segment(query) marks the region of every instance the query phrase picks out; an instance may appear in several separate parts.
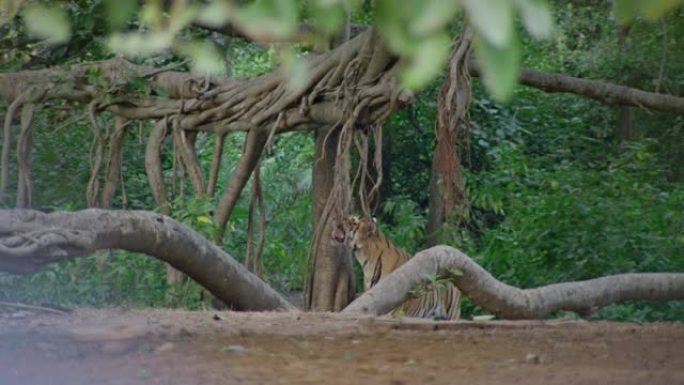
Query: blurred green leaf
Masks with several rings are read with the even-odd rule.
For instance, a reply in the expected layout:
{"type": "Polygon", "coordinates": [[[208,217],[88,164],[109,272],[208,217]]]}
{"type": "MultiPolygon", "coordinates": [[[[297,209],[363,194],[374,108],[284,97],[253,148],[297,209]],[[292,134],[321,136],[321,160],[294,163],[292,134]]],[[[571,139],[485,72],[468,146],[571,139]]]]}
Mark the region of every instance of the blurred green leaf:
{"type": "Polygon", "coordinates": [[[409,65],[401,70],[401,81],[403,86],[409,89],[414,90],[419,89],[425,86],[437,76],[443,69],[449,53],[450,45],[450,39],[447,33],[434,34],[423,40],[417,45],[416,50],[409,56],[409,65]]]}
{"type": "Polygon", "coordinates": [[[500,48],[495,47],[491,45],[477,34],[476,34],[473,41],[476,54],[479,60],[479,65],[481,66],[484,83],[494,99],[501,102],[509,100],[512,95],[515,86],[517,82],[518,71],[520,56],[520,48],[518,40],[514,39],[510,44],[500,48]]]}
{"type": "Polygon", "coordinates": [[[259,40],[275,37],[286,37],[291,36],[297,31],[298,25],[298,8],[294,0],[258,0],[240,9],[237,15],[237,21],[247,32],[247,34],[259,40]]]}
{"type": "Polygon", "coordinates": [[[418,36],[425,35],[432,33],[439,32],[452,20],[458,8],[458,4],[457,0],[425,0],[417,10],[419,10],[411,20],[410,29],[411,33],[418,36]]]}
{"type": "Polygon", "coordinates": [[[108,46],[112,51],[123,54],[130,57],[147,56],[162,53],[170,48],[174,40],[174,34],[169,31],[162,31],[160,32],[138,33],[137,32],[125,33],[115,33],[110,36],[108,42],[108,46]]]}
{"type": "Polygon", "coordinates": [[[105,6],[106,20],[108,27],[113,30],[118,29],[126,25],[130,19],[139,9],[138,1],[134,0],[105,0],[104,5],[105,6]]]}
{"type": "Polygon", "coordinates": [[[311,14],[316,30],[321,32],[325,35],[329,36],[337,32],[342,27],[345,20],[345,10],[343,4],[318,1],[313,4],[311,10],[311,14]]]}
{"type": "Polygon", "coordinates": [[[179,44],[178,47],[179,52],[191,59],[191,67],[192,71],[199,74],[212,75],[225,75],[226,68],[221,55],[214,45],[209,41],[192,41],[194,42],[179,44]]]}
{"type": "Polygon", "coordinates": [[[197,19],[203,23],[213,26],[218,27],[223,25],[229,18],[231,14],[231,10],[226,2],[222,1],[215,1],[217,0],[211,2],[200,10],[198,14],[197,19]]]}
{"type": "Polygon", "coordinates": [[[32,4],[24,8],[23,17],[25,25],[29,33],[43,39],[47,42],[51,44],[63,43],[69,40],[71,35],[71,27],[66,12],[57,6],[32,4]]]}
{"type": "Polygon", "coordinates": [[[417,7],[416,2],[412,0],[399,2],[391,0],[378,0],[376,3],[376,19],[377,27],[385,39],[389,48],[394,52],[401,55],[408,55],[414,50],[416,43],[416,39],[409,32],[410,21],[417,7]]]}
{"type": "Polygon", "coordinates": [[[482,38],[487,41],[490,45],[499,48],[503,48],[510,44],[513,39],[514,34],[513,27],[513,8],[511,0],[461,0],[465,8],[469,21],[482,38]]]}
{"type": "Polygon", "coordinates": [[[649,19],[654,20],[663,15],[667,11],[676,7],[684,3],[684,0],[614,0],[615,13],[619,20],[624,23],[628,22],[638,16],[643,16],[649,19]]]}
{"type": "Polygon", "coordinates": [[[161,27],[162,21],[162,11],[160,2],[156,1],[145,1],[140,14],[140,22],[149,27],[157,29],[161,27]]]}
{"type": "Polygon", "coordinates": [[[283,49],[280,56],[283,69],[287,74],[287,87],[291,90],[299,90],[306,85],[309,78],[309,72],[307,62],[295,54],[294,50],[290,49],[283,49]]]}
{"type": "Polygon", "coordinates": [[[514,0],[517,8],[521,16],[526,29],[534,38],[545,38],[551,35],[553,23],[551,9],[546,0],[514,0]]]}

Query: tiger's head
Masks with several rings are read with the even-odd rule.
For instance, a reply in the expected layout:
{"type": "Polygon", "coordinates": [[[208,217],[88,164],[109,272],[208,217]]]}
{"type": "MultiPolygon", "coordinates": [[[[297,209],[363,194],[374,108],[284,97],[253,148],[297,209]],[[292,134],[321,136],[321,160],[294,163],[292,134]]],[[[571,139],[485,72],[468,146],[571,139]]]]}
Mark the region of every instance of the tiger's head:
{"type": "Polygon", "coordinates": [[[378,228],[372,219],[368,218],[364,218],[357,216],[346,216],[341,219],[337,219],[335,222],[332,234],[332,239],[339,243],[342,243],[356,250],[365,244],[367,239],[378,235],[378,228]]]}

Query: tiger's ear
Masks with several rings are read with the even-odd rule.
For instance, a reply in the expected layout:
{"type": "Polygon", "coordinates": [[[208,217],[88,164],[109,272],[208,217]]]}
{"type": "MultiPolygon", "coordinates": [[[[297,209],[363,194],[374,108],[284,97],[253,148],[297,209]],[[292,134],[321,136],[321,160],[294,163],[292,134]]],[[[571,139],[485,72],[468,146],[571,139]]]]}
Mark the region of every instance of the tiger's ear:
{"type": "Polygon", "coordinates": [[[374,217],[372,221],[367,221],[367,236],[369,237],[373,237],[377,236],[379,231],[376,222],[375,218],[374,217]]]}

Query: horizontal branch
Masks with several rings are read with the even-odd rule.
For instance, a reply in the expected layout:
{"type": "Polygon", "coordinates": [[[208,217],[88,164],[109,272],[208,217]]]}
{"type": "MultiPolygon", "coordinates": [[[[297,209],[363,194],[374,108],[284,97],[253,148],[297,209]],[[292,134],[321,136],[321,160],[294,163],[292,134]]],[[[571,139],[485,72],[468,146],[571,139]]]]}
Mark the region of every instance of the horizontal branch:
{"type": "Polygon", "coordinates": [[[88,254],[101,249],[120,249],[147,254],[166,262],[185,273],[206,288],[219,299],[239,310],[293,310],[293,306],[269,286],[226,253],[191,229],[173,219],[156,213],[141,211],[122,211],[90,209],[77,212],[56,212],[47,214],[30,210],[0,210],[0,271],[15,273],[30,273],[47,264],[88,254]]]}
{"type": "MultiPolygon", "coordinates": [[[[310,77],[302,87],[294,89],[288,85],[289,75],[285,70],[276,71],[256,77],[239,78],[198,76],[185,72],[174,71],[175,67],[160,69],[135,64],[119,58],[96,62],[78,64],[69,68],[56,68],[8,73],[0,73],[0,97],[11,102],[17,100],[19,95],[27,94],[27,102],[40,103],[55,99],[59,99],[88,103],[97,100],[98,111],[106,110],[131,120],[144,119],[159,119],[179,115],[178,128],[185,130],[203,130],[223,134],[229,131],[247,131],[255,128],[273,130],[278,133],[340,123],[345,117],[341,113],[341,86],[353,89],[342,76],[330,76],[342,74],[362,48],[366,46],[371,35],[369,31],[333,50],[317,55],[310,55],[307,62],[310,77]],[[130,80],[145,78],[147,93],[137,89],[130,80]]],[[[377,100],[368,113],[371,118],[397,93],[398,83],[385,82],[372,87],[372,83],[363,89],[373,91],[363,96],[377,100]]],[[[372,54],[381,57],[386,56],[385,50],[375,49],[372,54]]],[[[364,58],[372,62],[373,57],[364,58]]]]}
{"type": "Polygon", "coordinates": [[[436,275],[452,275],[455,270],[463,273],[453,278],[455,285],[476,304],[501,318],[514,319],[529,319],[542,318],[555,310],[572,310],[584,315],[609,304],[632,300],[684,300],[684,273],[634,273],[615,275],[583,281],[559,283],[530,289],[520,289],[506,284],[498,280],[462,252],[447,246],[437,246],[420,252],[408,262],[350,304],[343,312],[354,313],[385,314],[402,303],[410,289],[423,282],[426,276],[436,275]]]}
{"type": "MultiPolygon", "coordinates": [[[[684,98],[670,95],[650,92],[610,83],[600,80],[584,79],[556,73],[549,73],[524,68],[520,70],[518,79],[521,84],[540,89],[547,92],[559,92],[570,93],[591,98],[607,104],[629,105],[678,114],[684,114],[684,98]]],[[[480,69],[476,63],[472,62],[468,64],[471,76],[480,76],[480,69]]]]}
{"type": "MultiPolygon", "coordinates": [[[[257,35],[259,36],[251,36],[248,31],[240,28],[228,20],[221,24],[216,25],[198,20],[192,22],[193,26],[231,37],[236,37],[260,43],[292,43],[303,42],[310,39],[316,31],[313,24],[308,22],[303,22],[298,25],[296,33],[292,36],[286,37],[257,35]]],[[[350,26],[350,37],[354,37],[368,29],[368,25],[352,23],[350,26]]]]}

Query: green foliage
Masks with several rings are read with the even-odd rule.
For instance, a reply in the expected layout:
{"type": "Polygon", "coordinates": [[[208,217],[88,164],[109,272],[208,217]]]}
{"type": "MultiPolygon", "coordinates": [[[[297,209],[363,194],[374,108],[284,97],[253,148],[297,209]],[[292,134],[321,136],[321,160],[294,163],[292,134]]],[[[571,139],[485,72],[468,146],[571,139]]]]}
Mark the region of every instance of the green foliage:
{"type": "Polygon", "coordinates": [[[34,3],[28,6],[24,9],[23,16],[24,22],[29,33],[44,40],[49,44],[63,43],[69,40],[71,33],[71,28],[66,13],[57,6],[38,5],[34,3]]]}
{"type": "MultiPolygon", "coordinates": [[[[136,58],[150,57],[171,51],[190,60],[190,65],[195,72],[211,75],[223,74],[225,70],[223,60],[215,44],[209,39],[196,40],[188,33],[194,22],[214,28],[231,24],[254,41],[285,41],[297,38],[301,40],[299,24],[304,19],[312,20],[314,32],[306,43],[316,44],[339,32],[347,13],[358,14],[360,1],[329,1],[321,0],[301,3],[294,0],[261,0],[243,3],[229,3],[218,0],[199,3],[178,3],[171,6],[155,1],[102,1],[73,2],[71,15],[57,7],[36,3],[26,6],[24,22],[27,31],[51,44],[67,42],[71,35],[71,28],[84,27],[89,31],[94,31],[97,18],[106,20],[106,45],[112,52],[136,58]],[[91,16],[84,19],[82,10],[88,8],[91,16]]],[[[402,58],[399,73],[403,86],[415,90],[425,87],[442,72],[451,47],[448,27],[460,9],[467,14],[478,38],[476,48],[481,61],[486,83],[496,99],[503,100],[509,98],[513,88],[519,55],[514,25],[514,13],[519,13],[526,29],[536,38],[547,37],[551,30],[551,13],[546,0],[461,0],[409,0],[401,2],[379,1],[375,3],[374,15],[365,19],[374,21],[392,51],[402,58]]],[[[294,80],[293,88],[302,83],[306,73],[306,66],[298,61],[289,48],[282,48],[281,62],[294,80]]]]}
{"type": "Polygon", "coordinates": [[[501,47],[497,47],[487,43],[485,40],[475,36],[474,43],[475,50],[482,59],[483,75],[483,79],[484,83],[491,92],[494,99],[502,101],[508,100],[512,95],[514,86],[517,82],[520,51],[519,44],[517,40],[501,47]]]}
{"type": "Polygon", "coordinates": [[[390,227],[381,226],[383,232],[399,247],[410,253],[413,253],[419,250],[423,240],[426,219],[418,205],[405,196],[395,196],[385,201],[382,206],[382,210],[383,218],[396,226],[390,227]]]}
{"type": "Polygon", "coordinates": [[[667,11],[682,4],[683,0],[651,0],[647,1],[639,0],[619,0],[614,2],[616,16],[623,22],[628,22],[639,16],[644,16],[651,20],[655,20],[667,11]]]}
{"type": "Polygon", "coordinates": [[[676,214],[684,209],[684,188],[669,185],[660,180],[651,156],[642,145],[618,156],[604,167],[583,170],[569,165],[557,170],[542,170],[526,168],[524,156],[518,153],[514,164],[508,157],[506,167],[472,178],[473,189],[490,190],[503,190],[506,217],[498,228],[485,231],[483,235],[481,260],[496,275],[515,285],[530,287],[557,281],[575,280],[628,271],[678,271],[684,269],[684,246],[678,238],[684,229],[684,218],[676,214]],[[529,268],[539,271],[535,274],[529,274],[529,268]],[[617,167],[624,162],[629,162],[627,167],[617,167]]]}
{"type": "MultiPolygon", "coordinates": [[[[680,117],[635,109],[633,117],[636,133],[632,140],[621,144],[616,133],[617,109],[571,95],[549,95],[533,89],[518,87],[509,106],[498,105],[485,96],[481,83],[475,80],[471,119],[471,150],[467,159],[466,185],[471,206],[469,228],[455,245],[474,257],[497,277],[510,284],[529,287],[570,280],[593,278],[609,274],[645,271],[684,271],[683,217],[684,207],[681,166],[684,122],[680,117]]],[[[684,55],[680,42],[684,33],[680,10],[664,19],[667,34],[663,33],[662,26],[638,22],[631,26],[626,52],[621,52],[615,24],[605,23],[611,5],[598,1],[579,6],[558,1],[557,30],[552,41],[537,42],[524,40],[522,58],[526,66],[579,76],[625,82],[647,90],[666,84],[669,93],[681,94],[682,62],[675,59],[684,55]],[[663,65],[663,78],[654,79],[653,69],[663,65]],[[664,42],[668,60],[660,63],[664,42]]],[[[390,123],[392,173],[390,179],[410,201],[423,202],[429,167],[416,172],[407,163],[423,164],[419,157],[425,147],[420,131],[415,131],[401,111],[390,123]],[[416,154],[405,163],[402,155],[407,153],[416,154]]],[[[593,319],[649,321],[654,320],[684,320],[682,301],[660,302],[635,301],[606,307],[593,315],[593,319]]],[[[483,313],[467,298],[463,298],[463,316],[483,313]]],[[[432,96],[425,96],[418,99],[417,106],[430,112],[432,96]]],[[[386,232],[402,234],[403,222],[391,222],[395,227],[386,232]]],[[[412,245],[411,241],[398,237],[397,245],[412,245]]],[[[425,121],[428,128],[432,126],[427,112],[425,121]]],[[[570,316],[561,312],[553,316],[570,316]]],[[[408,220],[406,228],[414,228],[408,220]]]]}
{"type": "Polygon", "coordinates": [[[111,251],[103,250],[91,256],[57,264],[52,264],[29,276],[19,278],[9,286],[0,285],[0,296],[3,300],[36,303],[60,304],[66,306],[90,306],[94,307],[115,305],[140,306],[155,306],[163,305],[167,287],[164,266],[160,261],[143,255],[137,255],[122,251],[111,251]]]}

